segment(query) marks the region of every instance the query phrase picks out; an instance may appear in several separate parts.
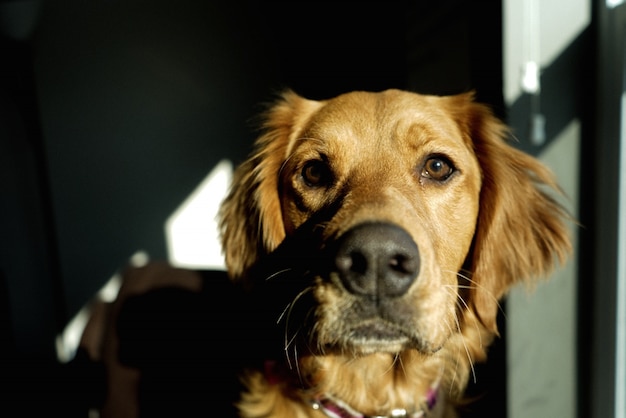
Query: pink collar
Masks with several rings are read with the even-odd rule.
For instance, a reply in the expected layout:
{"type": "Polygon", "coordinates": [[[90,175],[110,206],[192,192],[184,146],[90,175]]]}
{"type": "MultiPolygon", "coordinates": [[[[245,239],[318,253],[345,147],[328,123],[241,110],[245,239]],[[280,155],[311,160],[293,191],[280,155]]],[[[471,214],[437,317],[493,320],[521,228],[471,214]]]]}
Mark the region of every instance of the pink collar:
{"type": "Polygon", "coordinates": [[[400,408],[392,409],[388,415],[378,415],[368,416],[356,411],[342,401],[327,395],[322,397],[315,398],[311,403],[313,409],[320,410],[326,415],[331,418],[420,418],[425,417],[428,412],[432,411],[435,406],[437,401],[438,383],[430,387],[422,403],[422,409],[411,412],[400,408]]]}

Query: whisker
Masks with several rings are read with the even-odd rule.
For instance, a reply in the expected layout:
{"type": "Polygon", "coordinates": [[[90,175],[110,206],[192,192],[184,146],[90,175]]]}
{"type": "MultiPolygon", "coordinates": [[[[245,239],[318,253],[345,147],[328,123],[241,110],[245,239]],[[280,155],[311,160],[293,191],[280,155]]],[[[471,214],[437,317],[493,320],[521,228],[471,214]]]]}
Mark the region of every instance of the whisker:
{"type": "Polygon", "coordinates": [[[287,305],[281,313],[278,318],[276,322],[277,324],[280,323],[280,322],[285,315],[287,311],[291,308],[293,302],[291,302],[287,304],[287,305]]]}
{"type": "MultiPolygon", "coordinates": [[[[480,325],[477,319],[474,315],[471,315],[479,340],[480,347],[483,347],[482,334],[480,327],[480,325]]],[[[464,308],[468,311],[470,309],[468,304],[467,303],[461,295],[457,295],[457,299],[456,303],[459,308],[464,308]]],[[[457,317],[457,323],[460,328],[460,325],[457,317]]]]}
{"type": "Polygon", "coordinates": [[[400,364],[401,368],[402,368],[404,373],[406,373],[403,368],[402,361],[398,352],[394,356],[393,361],[392,361],[387,369],[383,371],[383,375],[393,371],[396,364],[400,364]]]}
{"type": "Polygon", "coordinates": [[[472,279],[469,274],[465,274],[459,271],[455,272],[450,270],[444,270],[447,272],[456,274],[456,275],[471,284],[469,285],[459,284],[458,283],[456,287],[460,289],[478,290],[483,292],[489,296],[493,299],[497,306],[499,311],[506,317],[506,314],[500,303],[499,299],[489,290],[472,279]]]}
{"type": "Polygon", "coordinates": [[[297,357],[297,345],[293,344],[296,339],[300,332],[301,328],[297,328],[294,332],[291,338],[289,338],[289,329],[291,314],[295,305],[301,297],[307,293],[312,290],[312,287],[307,287],[297,294],[292,301],[288,304],[279,317],[277,321],[277,325],[285,317],[284,349],[286,356],[289,369],[293,369],[293,366],[291,362],[291,358],[289,354],[289,348],[293,345],[294,349],[294,360],[298,366],[297,357]]]}
{"type": "Polygon", "coordinates": [[[405,377],[407,374],[402,357],[399,355],[397,355],[395,360],[394,358],[394,364],[396,361],[396,359],[403,374],[404,374],[405,377]]]}
{"type": "MultiPolygon", "coordinates": [[[[476,383],[477,379],[475,369],[474,362],[471,356],[469,348],[466,342],[462,335],[461,339],[471,370],[474,383],[476,383]]],[[[479,337],[479,342],[481,347],[483,346],[482,339],[482,334],[477,320],[474,317],[474,324],[476,328],[477,333],[479,337]]],[[[456,295],[457,297],[457,306],[460,302],[466,309],[470,309],[465,301],[460,295],[456,295]]],[[[455,315],[454,318],[458,330],[462,329],[457,315],[455,315]]],[[[454,286],[444,285],[444,288],[449,291],[453,291],[450,289],[454,286]]],[[[459,356],[457,356],[457,363],[455,367],[455,379],[456,377],[456,370],[458,370],[458,360],[459,356]]],[[[446,324],[450,327],[450,325],[446,320],[446,324]]]]}
{"type": "MultiPolygon", "coordinates": [[[[290,154],[285,159],[279,168],[278,173],[278,177],[280,177],[285,168],[287,164],[294,156],[294,154],[290,154]]],[[[322,144],[324,143],[321,139],[310,137],[300,137],[295,140],[296,142],[301,141],[309,141],[316,142],[322,144]]]]}
{"type": "Polygon", "coordinates": [[[284,318],[286,312],[287,314],[287,321],[288,323],[288,318],[292,310],[295,303],[305,294],[313,289],[313,288],[309,286],[296,295],[293,300],[289,303],[287,305],[278,318],[276,323],[280,323],[280,321],[284,318]]]}
{"type": "MultiPolygon", "coordinates": [[[[294,347],[294,361],[296,365],[296,373],[298,376],[300,383],[303,384],[303,380],[299,364],[298,357],[298,349],[296,344],[294,347]]],[[[291,370],[291,363],[289,366],[291,370]]]]}
{"type": "Polygon", "coordinates": [[[299,329],[295,331],[293,335],[289,340],[285,339],[284,350],[287,351],[292,344],[294,342],[300,331],[300,329],[299,329]]]}
{"type": "MultiPolygon", "coordinates": [[[[454,359],[454,372],[452,377],[452,381],[450,383],[450,391],[451,391],[457,378],[458,374],[458,369],[460,362],[460,356],[455,354],[454,359]]],[[[445,321],[446,326],[447,326],[451,333],[453,333],[453,330],[451,324],[447,321],[445,321]]],[[[457,325],[457,330],[460,326],[460,325],[457,317],[455,315],[455,321],[457,325]]],[[[448,361],[444,361],[444,365],[448,365],[448,361]]]]}
{"type": "Polygon", "coordinates": [[[473,378],[473,382],[476,383],[477,381],[476,371],[474,366],[474,362],[469,351],[467,344],[463,341],[463,346],[468,359],[471,370],[471,373],[473,378]]]}
{"type": "Polygon", "coordinates": [[[291,268],[288,268],[275,272],[269,276],[265,278],[265,281],[268,281],[273,279],[282,274],[290,271],[294,269],[291,268]]]}
{"type": "Polygon", "coordinates": [[[286,164],[290,161],[293,156],[293,154],[287,156],[281,165],[278,171],[278,177],[280,177],[283,171],[286,166],[286,164]]]}
{"type": "MultiPolygon", "coordinates": [[[[284,349],[287,361],[288,367],[290,370],[294,370],[291,362],[291,358],[289,354],[289,348],[299,333],[299,330],[297,330],[289,341],[285,341],[285,345],[284,349]]],[[[294,345],[294,360],[297,366],[297,345],[294,345]]],[[[287,332],[285,336],[287,339],[287,332]]]]}
{"type": "MultiPolygon", "coordinates": [[[[461,340],[465,353],[467,357],[474,383],[476,383],[477,379],[474,362],[471,356],[469,348],[463,337],[461,335],[461,340]]],[[[456,356],[455,378],[456,376],[456,370],[458,370],[459,361],[461,356],[456,356]]],[[[455,321],[458,327],[460,328],[459,318],[455,316],[455,321]]],[[[479,335],[480,337],[480,332],[479,335]]]]}

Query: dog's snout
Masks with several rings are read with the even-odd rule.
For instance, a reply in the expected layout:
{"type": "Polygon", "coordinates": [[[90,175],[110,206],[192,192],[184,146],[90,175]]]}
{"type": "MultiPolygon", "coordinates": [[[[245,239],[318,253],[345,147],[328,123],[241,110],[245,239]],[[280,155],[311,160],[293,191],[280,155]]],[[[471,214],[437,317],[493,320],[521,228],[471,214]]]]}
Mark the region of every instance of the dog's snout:
{"type": "Polygon", "coordinates": [[[351,293],[375,298],[396,297],[405,294],[417,276],[420,268],[420,260],[418,247],[409,234],[401,228],[395,225],[387,223],[368,223],[357,226],[346,232],[339,240],[335,260],[336,267],[344,287],[351,293]]]}

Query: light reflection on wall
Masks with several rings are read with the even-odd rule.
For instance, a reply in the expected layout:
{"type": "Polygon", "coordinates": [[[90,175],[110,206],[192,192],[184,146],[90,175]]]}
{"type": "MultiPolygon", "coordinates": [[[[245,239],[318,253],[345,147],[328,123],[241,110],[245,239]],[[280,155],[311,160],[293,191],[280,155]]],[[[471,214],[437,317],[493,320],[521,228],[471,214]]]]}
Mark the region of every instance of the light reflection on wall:
{"type": "MultiPolygon", "coordinates": [[[[617,284],[617,292],[616,299],[617,303],[616,324],[616,345],[615,349],[616,357],[615,386],[616,398],[615,405],[616,417],[626,417],[626,260],[622,257],[618,257],[617,273],[618,277],[617,284]]],[[[620,149],[620,153],[619,208],[621,215],[618,221],[618,250],[617,254],[626,254],[626,217],[622,215],[626,212],[626,73],[624,76],[625,80],[624,91],[622,94],[621,107],[622,114],[621,118],[620,149]]]]}
{"type": "Polygon", "coordinates": [[[231,162],[227,160],[221,160],[209,174],[165,222],[165,230],[169,261],[176,266],[191,268],[224,269],[223,257],[219,241],[218,228],[216,217],[221,202],[226,193],[231,180],[233,168],[231,162]]]}

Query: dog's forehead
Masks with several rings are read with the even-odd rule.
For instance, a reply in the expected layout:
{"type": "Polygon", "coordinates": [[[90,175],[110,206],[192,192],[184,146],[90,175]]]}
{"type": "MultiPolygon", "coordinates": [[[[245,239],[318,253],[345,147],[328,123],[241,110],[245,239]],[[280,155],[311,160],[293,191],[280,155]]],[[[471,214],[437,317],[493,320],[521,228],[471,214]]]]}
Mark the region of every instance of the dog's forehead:
{"type": "Polygon", "coordinates": [[[445,98],[424,95],[396,90],[388,90],[380,93],[360,92],[351,92],[323,102],[322,106],[312,115],[304,129],[303,136],[330,141],[336,139],[352,142],[350,146],[358,146],[358,143],[374,140],[378,142],[410,139],[416,145],[433,138],[444,139],[452,144],[463,145],[462,133],[449,110],[449,104],[445,98]]]}

